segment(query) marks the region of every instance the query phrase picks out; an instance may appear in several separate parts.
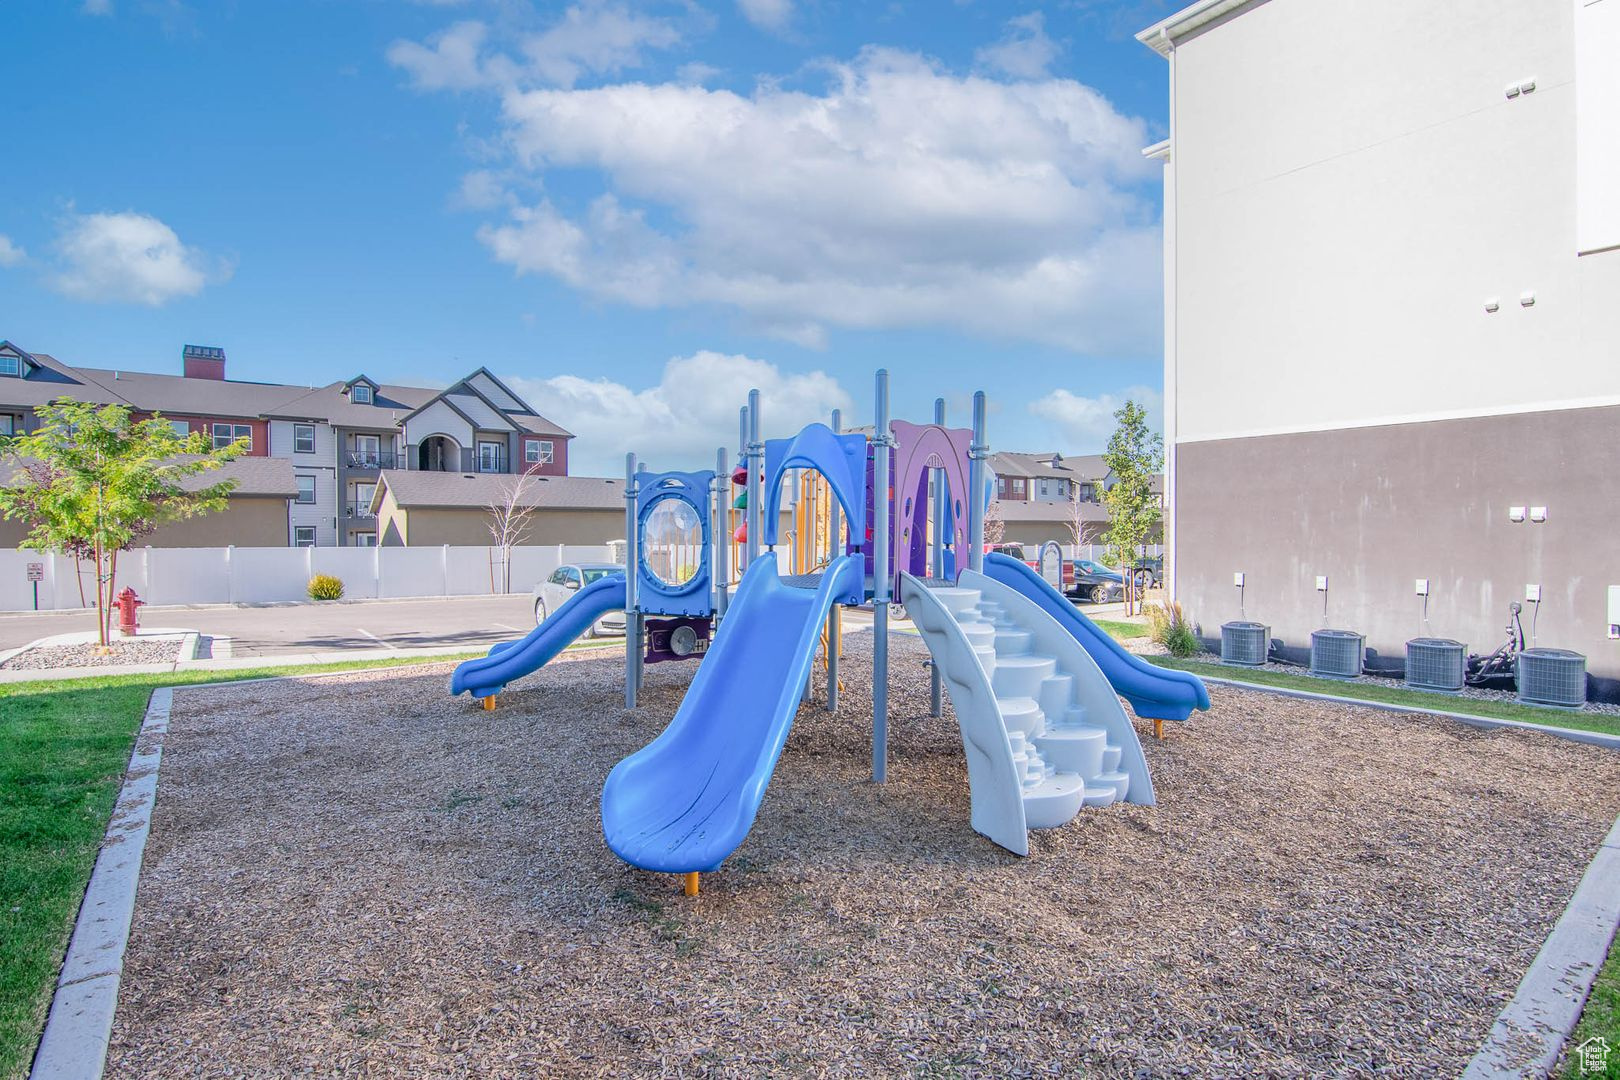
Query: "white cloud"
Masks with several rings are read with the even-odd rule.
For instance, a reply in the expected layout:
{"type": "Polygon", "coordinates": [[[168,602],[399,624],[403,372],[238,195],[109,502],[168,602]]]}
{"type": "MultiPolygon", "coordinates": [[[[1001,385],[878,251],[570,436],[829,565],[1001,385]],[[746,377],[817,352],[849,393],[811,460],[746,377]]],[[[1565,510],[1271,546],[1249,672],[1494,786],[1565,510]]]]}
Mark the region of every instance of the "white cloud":
{"type": "Polygon", "coordinates": [[[521,208],[479,233],[496,257],[521,271],[552,275],[590,294],[642,307],[718,305],[738,311],[755,327],[791,340],[815,343],[829,326],[864,328],[947,326],[994,338],[1032,339],[1078,349],[1142,355],[1157,348],[1160,233],[1142,184],[1152,175],[1138,150],[1148,140],[1142,121],[1120,115],[1099,92],[1072,80],[1008,82],[952,75],[913,55],[869,48],[850,64],[834,65],[824,93],[763,86],[750,96],[688,84],[616,84],[593,89],[511,91],[502,96],[505,137],[518,166],[539,177],[552,168],[597,170],[607,191],[577,210],[547,200],[521,208]]]}
{"type": "Polygon", "coordinates": [[[51,282],[56,289],[69,297],[94,302],[123,302],[159,306],[173,299],[197,294],[211,281],[229,278],[230,266],[182,243],[174,230],[156,218],[135,212],[74,215],[65,222],[56,245],[61,267],[51,282]]]}
{"type": "Polygon", "coordinates": [[[389,61],[407,72],[418,90],[510,89],[536,85],[570,87],[586,75],[610,75],[641,66],[646,50],[670,48],[681,40],[680,30],[670,20],[642,14],[614,0],[587,0],[567,8],[558,21],[543,31],[516,36],[516,56],[490,48],[490,27],[476,19],[459,22],[421,42],[395,41],[386,52],[389,61]]]}
{"type": "Polygon", "coordinates": [[[0,234],[0,267],[11,267],[19,264],[26,259],[26,253],[21,247],[17,245],[7,236],[0,234]]]}
{"type": "Polygon", "coordinates": [[[794,7],[792,0],[737,0],[737,6],[748,22],[760,29],[773,33],[779,33],[786,29],[793,17],[794,7]]]}
{"type": "Polygon", "coordinates": [[[83,13],[95,16],[110,16],[113,12],[112,0],[84,0],[81,9],[83,13]]]}
{"type": "Polygon", "coordinates": [[[1061,388],[1054,390],[1048,396],[1031,401],[1027,409],[1033,416],[1046,421],[1054,434],[1062,441],[1061,452],[1095,453],[1101,451],[1117,425],[1113,414],[1129,400],[1145,408],[1148,414],[1148,423],[1153,430],[1162,430],[1163,399],[1159,391],[1147,386],[1131,386],[1116,394],[1105,393],[1094,397],[1086,397],[1061,388]]]}
{"type": "Polygon", "coordinates": [[[612,380],[563,375],[548,378],[502,377],[537,410],[565,425],[578,437],[570,444],[570,472],[577,475],[622,475],[625,453],[634,452],[654,470],[712,468],[717,447],[736,448],[738,409],[745,404],[749,389],[761,390],[761,414],[770,437],[792,433],[806,424],[826,420],[834,407],[850,412],[853,401],[835,378],[821,371],[788,374],[770,362],[744,356],[704,351],[668,360],[657,385],[638,389],[612,380]]]}
{"type": "Polygon", "coordinates": [[[723,73],[721,68],[699,61],[692,61],[682,65],[677,69],[676,76],[678,82],[689,84],[703,84],[723,73]]]}
{"type": "Polygon", "coordinates": [[[464,175],[451,205],[461,208],[475,210],[490,210],[510,203],[511,199],[506,186],[506,178],[491,170],[474,170],[464,175]]]}
{"type": "Polygon", "coordinates": [[[975,59],[979,66],[1017,79],[1032,80],[1048,77],[1048,70],[1060,51],[1058,44],[1045,34],[1043,13],[1037,11],[1008,20],[1005,33],[999,41],[976,51],[975,59]]]}

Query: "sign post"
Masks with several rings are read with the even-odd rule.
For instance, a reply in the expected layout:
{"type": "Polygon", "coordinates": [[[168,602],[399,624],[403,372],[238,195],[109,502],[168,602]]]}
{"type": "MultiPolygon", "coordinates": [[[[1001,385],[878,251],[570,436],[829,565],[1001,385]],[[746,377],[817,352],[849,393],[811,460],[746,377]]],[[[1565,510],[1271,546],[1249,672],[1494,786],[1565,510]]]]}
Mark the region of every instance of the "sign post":
{"type": "Polygon", "coordinates": [[[37,612],[39,608],[39,583],[44,579],[44,562],[28,562],[27,567],[27,580],[32,584],[33,598],[33,610],[37,612]]]}

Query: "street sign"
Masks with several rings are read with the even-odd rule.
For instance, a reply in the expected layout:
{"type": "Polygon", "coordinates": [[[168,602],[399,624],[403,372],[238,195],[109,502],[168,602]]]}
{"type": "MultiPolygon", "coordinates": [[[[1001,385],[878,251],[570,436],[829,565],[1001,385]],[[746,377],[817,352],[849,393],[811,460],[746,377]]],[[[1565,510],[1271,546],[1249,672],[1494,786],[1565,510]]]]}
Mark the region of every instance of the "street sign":
{"type": "Polygon", "coordinates": [[[41,562],[29,562],[27,565],[27,581],[36,583],[44,580],[44,564],[41,562]]]}

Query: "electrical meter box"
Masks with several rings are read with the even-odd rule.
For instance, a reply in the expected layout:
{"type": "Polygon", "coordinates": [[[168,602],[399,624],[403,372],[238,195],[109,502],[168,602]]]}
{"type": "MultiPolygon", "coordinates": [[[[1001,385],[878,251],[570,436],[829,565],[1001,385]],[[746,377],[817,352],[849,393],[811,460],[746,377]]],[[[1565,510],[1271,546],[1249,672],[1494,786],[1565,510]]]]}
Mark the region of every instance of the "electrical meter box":
{"type": "Polygon", "coordinates": [[[1607,617],[1608,629],[1607,637],[1611,640],[1620,640],[1620,585],[1609,585],[1608,590],[1607,617]]]}

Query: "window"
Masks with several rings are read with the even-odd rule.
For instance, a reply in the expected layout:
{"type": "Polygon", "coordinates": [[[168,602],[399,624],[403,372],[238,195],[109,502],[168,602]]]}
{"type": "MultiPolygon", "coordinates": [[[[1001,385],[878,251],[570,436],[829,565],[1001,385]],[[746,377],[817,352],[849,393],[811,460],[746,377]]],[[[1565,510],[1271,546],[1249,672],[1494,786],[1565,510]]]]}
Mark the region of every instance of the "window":
{"type": "Polygon", "coordinates": [[[296,503],[303,505],[313,505],[316,501],[316,481],[314,476],[300,475],[295,477],[297,489],[296,503]]]}
{"type": "Polygon", "coordinates": [[[236,425],[224,423],[214,423],[212,427],[212,441],[215,449],[223,448],[238,439],[246,439],[248,451],[252,451],[252,428],[248,425],[236,425]]]}
{"type": "Polygon", "coordinates": [[[20,358],[14,355],[6,354],[0,354],[0,375],[9,376],[20,376],[20,358]]]}
{"type": "Polygon", "coordinates": [[[365,548],[373,548],[377,547],[377,534],[374,532],[362,532],[354,534],[354,546],[365,548]]]}
{"type": "Polygon", "coordinates": [[[353,466],[369,468],[376,468],[382,465],[380,436],[374,435],[357,435],[353,436],[354,448],[350,462],[353,466]]]}
{"type": "Polygon", "coordinates": [[[316,543],[316,528],[312,526],[295,526],[293,531],[294,537],[294,547],[314,547],[316,543]]]}
{"type": "Polygon", "coordinates": [[[8,437],[16,434],[17,426],[17,417],[7,414],[0,414],[0,437],[8,437]]]}
{"type": "Polygon", "coordinates": [[[294,426],[294,453],[315,453],[315,427],[311,424],[299,424],[294,426]]]}
{"type": "Polygon", "coordinates": [[[529,464],[537,464],[541,463],[541,455],[540,442],[535,440],[525,440],[525,461],[529,464]]]}
{"type": "Polygon", "coordinates": [[[377,487],[376,483],[356,483],[354,487],[354,496],[351,504],[355,517],[372,517],[370,506],[377,487]]]}
{"type": "Polygon", "coordinates": [[[539,442],[540,454],[540,459],[542,464],[548,464],[554,462],[554,446],[552,441],[547,440],[543,440],[539,442]]]}
{"type": "Polygon", "coordinates": [[[484,473],[492,473],[501,472],[501,444],[492,442],[479,442],[478,447],[478,471],[484,473]]]}
{"type": "Polygon", "coordinates": [[[169,422],[176,435],[183,439],[189,437],[191,431],[189,422],[184,420],[170,420],[169,422]]]}
{"type": "Polygon", "coordinates": [[[564,568],[559,567],[551,576],[549,580],[550,583],[560,585],[566,580],[566,572],[564,568]]]}
{"type": "Polygon", "coordinates": [[[355,383],[350,390],[351,402],[355,404],[373,404],[373,391],[369,385],[362,383],[355,383]]]}
{"type": "Polygon", "coordinates": [[[1042,479],[1040,482],[1039,492],[1041,496],[1045,496],[1049,495],[1049,488],[1047,479],[1042,479]]]}
{"type": "Polygon", "coordinates": [[[1013,493],[1015,497],[1022,497],[1025,492],[1025,481],[1020,478],[1015,478],[1012,482],[1013,493]]]}

